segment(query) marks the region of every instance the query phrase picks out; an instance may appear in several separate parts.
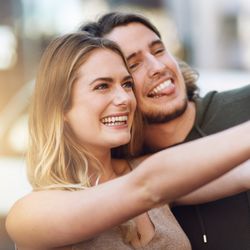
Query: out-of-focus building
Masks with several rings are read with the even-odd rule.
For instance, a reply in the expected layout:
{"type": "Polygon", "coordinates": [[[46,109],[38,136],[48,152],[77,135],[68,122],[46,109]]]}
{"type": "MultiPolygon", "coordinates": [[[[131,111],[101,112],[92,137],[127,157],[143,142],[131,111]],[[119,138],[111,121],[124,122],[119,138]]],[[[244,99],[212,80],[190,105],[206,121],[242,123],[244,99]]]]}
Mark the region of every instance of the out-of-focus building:
{"type": "Polygon", "coordinates": [[[250,2],[247,0],[212,0],[208,1],[192,0],[165,0],[166,7],[171,15],[176,24],[180,39],[182,42],[186,52],[187,60],[197,67],[209,69],[229,69],[250,70],[249,56],[250,46],[250,2]]]}

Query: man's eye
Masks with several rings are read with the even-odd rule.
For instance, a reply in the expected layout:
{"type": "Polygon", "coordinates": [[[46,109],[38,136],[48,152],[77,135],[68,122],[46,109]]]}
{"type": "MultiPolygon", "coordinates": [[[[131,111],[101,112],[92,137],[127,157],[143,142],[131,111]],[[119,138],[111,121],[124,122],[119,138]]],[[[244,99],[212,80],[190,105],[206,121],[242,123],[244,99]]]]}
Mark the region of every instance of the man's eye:
{"type": "Polygon", "coordinates": [[[139,66],[139,63],[134,63],[129,65],[129,69],[133,71],[134,70],[139,66]]]}
{"type": "Polygon", "coordinates": [[[154,51],[154,53],[155,55],[160,54],[163,52],[164,52],[164,48],[161,48],[154,51]]]}
{"type": "Polygon", "coordinates": [[[98,84],[98,85],[94,87],[94,90],[103,90],[108,88],[108,84],[106,83],[100,83],[102,84],[98,84]]]}
{"type": "Polygon", "coordinates": [[[123,83],[122,86],[123,88],[132,89],[134,85],[133,81],[127,81],[123,83]]]}

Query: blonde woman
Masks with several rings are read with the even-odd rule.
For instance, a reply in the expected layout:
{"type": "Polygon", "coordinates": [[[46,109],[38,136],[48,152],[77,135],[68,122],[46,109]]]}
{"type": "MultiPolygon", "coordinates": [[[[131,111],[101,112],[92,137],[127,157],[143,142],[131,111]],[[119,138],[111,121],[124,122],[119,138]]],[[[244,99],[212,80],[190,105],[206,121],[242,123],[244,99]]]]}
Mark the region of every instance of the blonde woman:
{"type": "Polygon", "coordinates": [[[112,158],[110,154],[124,156],[128,152],[135,155],[140,145],[139,139],[135,140],[141,130],[133,90],[133,81],[121,51],[113,42],[100,38],[92,38],[83,33],[74,33],[55,39],[48,47],[42,58],[36,84],[30,116],[30,143],[28,153],[28,177],[35,191],[16,202],[8,216],[6,225],[9,234],[20,250],[61,249],[151,249],[191,249],[189,241],[171,213],[167,204],[195,202],[223,183],[224,190],[216,190],[211,198],[208,194],[207,199],[214,199],[219,196],[249,188],[244,180],[238,181],[238,177],[249,172],[249,167],[243,166],[230,170],[235,166],[249,159],[250,153],[250,126],[249,122],[219,134],[159,152],[141,162],[133,171],[126,160],[112,158]],[[197,188],[232,170],[228,174],[200,189],[197,188]],[[230,183],[233,187],[226,190],[230,183]],[[132,125],[135,112],[135,121],[132,125]]]}

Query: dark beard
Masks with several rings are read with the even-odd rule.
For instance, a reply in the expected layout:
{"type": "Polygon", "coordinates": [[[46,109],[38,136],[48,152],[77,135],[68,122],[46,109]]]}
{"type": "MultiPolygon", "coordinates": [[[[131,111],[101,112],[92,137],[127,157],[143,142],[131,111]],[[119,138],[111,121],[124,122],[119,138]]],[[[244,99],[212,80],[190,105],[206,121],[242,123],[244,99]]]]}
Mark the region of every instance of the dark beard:
{"type": "Polygon", "coordinates": [[[186,110],[188,105],[188,100],[184,98],[182,106],[175,110],[175,112],[165,115],[167,114],[160,114],[162,113],[154,114],[145,114],[144,117],[146,123],[149,124],[157,124],[166,123],[171,121],[177,118],[183,114],[186,110]]]}

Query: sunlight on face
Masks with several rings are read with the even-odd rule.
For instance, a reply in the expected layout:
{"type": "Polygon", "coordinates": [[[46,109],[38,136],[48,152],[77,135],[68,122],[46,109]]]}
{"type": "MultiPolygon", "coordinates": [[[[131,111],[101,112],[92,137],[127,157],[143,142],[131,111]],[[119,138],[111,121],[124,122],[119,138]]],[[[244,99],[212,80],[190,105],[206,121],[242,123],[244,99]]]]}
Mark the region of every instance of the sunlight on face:
{"type": "Polygon", "coordinates": [[[160,119],[170,117],[184,109],[185,110],[187,100],[185,83],[177,62],[173,56],[169,53],[159,37],[151,30],[142,24],[134,22],[124,26],[119,26],[115,28],[109,33],[105,37],[118,43],[126,57],[135,83],[135,92],[139,109],[141,110],[145,117],[147,117],[149,121],[156,119],[160,119]],[[136,36],[136,42],[134,39],[136,36]]]}
{"type": "Polygon", "coordinates": [[[85,63],[78,69],[78,77],[73,87],[72,94],[72,104],[70,109],[66,116],[66,120],[70,125],[76,135],[84,146],[95,152],[99,150],[109,150],[110,148],[119,146],[128,143],[130,139],[130,131],[136,106],[136,102],[133,91],[133,82],[121,57],[114,52],[108,49],[95,49],[90,55],[85,63]]]}

